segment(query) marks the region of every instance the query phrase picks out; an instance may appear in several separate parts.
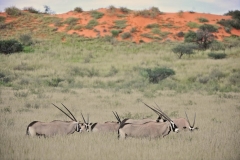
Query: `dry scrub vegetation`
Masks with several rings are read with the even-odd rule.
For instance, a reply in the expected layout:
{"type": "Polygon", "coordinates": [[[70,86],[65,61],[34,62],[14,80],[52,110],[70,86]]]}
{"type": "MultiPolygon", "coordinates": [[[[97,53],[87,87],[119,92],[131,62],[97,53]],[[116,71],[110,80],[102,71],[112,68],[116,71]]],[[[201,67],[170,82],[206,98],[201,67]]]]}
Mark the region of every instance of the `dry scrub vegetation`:
{"type": "Polygon", "coordinates": [[[19,53],[7,55],[0,54],[0,126],[1,130],[0,159],[87,159],[91,160],[104,159],[108,160],[117,159],[141,160],[152,159],[177,159],[181,160],[200,159],[222,160],[229,159],[236,160],[240,158],[239,150],[240,142],[239,136],[240,132],[240,112],[239,73],[240,64],[239,47],[226,50],[227,58],[219,60],[210,59],[207,55],[210,51],[201,51],[189,57],[178,58],[171,50],[174,43],[147,43],[137,44],[126,42],[118,42],[108,38],[86,39],[76,36],[62,35],[57,35],[49,40],[37,40],[33,45],[34,51],[27,53],[19,53]],[[142,118],[147,117],[156,118],[155,114],[144,106],[139,99],[153,106],[155,101],[171,118],[184,117],[186,110],[191,121],[196,111],[196,124],[200,129],[192,133],[187,132],[173,133],[162,139],[128,139],[121,141],[117,139],[117,133],[111,134],[82,134],[76,133],[64,137],[58,136],[51,138],[32,138],[25,135],[27,125],[34,120],[48,122],[56,119],[61,120],[68,120],[68,118],[50,104],[53,103],[58,104],[63,103],[72,111],[78,120],[82,121],[81,112],[85,114],[89,113],[91,122],[102,122],[116,120],[111,111],[117,111],[122,118],[142,118]],[[150,83],[144,70],[144,68],[165,67],[173,69],[176,74],[157,83],[150,83]]]}

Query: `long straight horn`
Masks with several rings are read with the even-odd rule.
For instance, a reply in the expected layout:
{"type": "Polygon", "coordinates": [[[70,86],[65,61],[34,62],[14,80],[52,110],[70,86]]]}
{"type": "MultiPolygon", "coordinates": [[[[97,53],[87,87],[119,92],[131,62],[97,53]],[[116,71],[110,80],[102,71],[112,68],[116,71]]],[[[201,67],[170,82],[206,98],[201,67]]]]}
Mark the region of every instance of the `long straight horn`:
{"type": "Polygon", "coordinates": [[[67,116],[73,121],[75,120],[71,117],[61,109],[54,104],[52,102],[53,105],[61,111],[63,112],[61,113],[63,113],[67,116]]]}
{"type": "Polygon", "coordinates": [[[173,121],[169,118],[171,117],[169,117],[160,109],[156,108],[154,109],[158,110],[159,113],[161,113],[161,115],[169,121],[173,121]]]}
{"type": "Polygon", "coordinates": [[[73,119],[77,122],[77,120],[76,119],[67,107],[61,103],[68,112],[72,115],[73,119]]]}
{"type": "Polygon", "coordinates": [[[84,117],[82,113],[81,113],[84,123],[87,124],[84,117]]]}
{"type": "Polygon", "coordinates": [[[117,112],[116,113],[116,114],[118,118],[120,123],[121,123],[121,120],[117,112]]]}
{"type": "Polygon", "coordinates": [[[89,115],[88,113],[87,122],[89,125],[89,115]]]}
{"type": "Polygon", "coordinates": [[[155,108],[155,109],[146,104],[147,103],[141,102],[143,103],[148,107],[151,109],[160,116],[162,117],[162,116],[167,120],[170,122],[171,121],[173,121],[159,108],[155,108]]]}
{"type": "Polygon", "coordinates": [[[141,101],[142,103],[146,105],[146,106],[152,110],[157,114],[160,116],[162,115],[156,110],[151,107],[145,103],[141,101]]]}
{"type": "MultiPolygon", "coordinates": [[[[185,111],[185,114],[187,119],[187,121],[190,127],[193,127],[191,125],[188,118],[186,111],[185,111]]],[[[194,121],[195,121],[195,120],[194,121]]],[[[195,122],[194,122],[195,123],[195,122]]]]}
{"type": "Polygon", "coordinates": [[[115,113],[112,111],[115,117],[120,124],[121,122],[117,114],[117,112],[115,113]]]}
{"type": "Polygon", "coordinates": [[[195,112],[194,121],[192,126],[193,128],[195,124],[196,114],[195,112]]]}

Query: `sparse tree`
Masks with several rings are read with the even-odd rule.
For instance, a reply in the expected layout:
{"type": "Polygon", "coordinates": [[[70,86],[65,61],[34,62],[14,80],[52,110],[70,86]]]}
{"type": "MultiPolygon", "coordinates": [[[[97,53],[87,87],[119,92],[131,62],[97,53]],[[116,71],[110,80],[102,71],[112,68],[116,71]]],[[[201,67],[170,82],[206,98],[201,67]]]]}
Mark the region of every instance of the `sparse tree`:
{"type": "Polygon", "coordinates": [[[197,47],[195,44],[191,43],[183,43],[179,44],[172,49],[173,52],[178,55],[178,58],[181,59],[181,57],[185,54],[189,55],[194,54],[194,49],[198,48],[197,47]]]}

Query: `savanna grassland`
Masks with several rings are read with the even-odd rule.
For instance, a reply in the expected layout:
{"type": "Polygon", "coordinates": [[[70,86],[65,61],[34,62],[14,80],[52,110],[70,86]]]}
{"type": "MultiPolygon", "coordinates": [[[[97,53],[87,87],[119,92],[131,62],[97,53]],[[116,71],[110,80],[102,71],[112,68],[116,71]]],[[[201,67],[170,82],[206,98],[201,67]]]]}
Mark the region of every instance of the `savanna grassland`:
{"type": "MultiPolygon", "coordinates": [[[[239,148],[240,144],[240,77],[240,46],[224,50],[228,57],[218,60],[212,59],[208,57],[209,50],[197,52],[190,56],[184,56],[180,59],[170,50],[178,42],[166,42],[162,43],[156,42],[135,44],[130,42],[120,42],[113,38],[106,37],[90,39],[75,35],[69,35],[52,31],[47,27],[32,33],[33,43],[28,51],[6,55],[0,54],[0,160],[17,159],[76,159],[97,160],[101,159],[108,160],[116,159],[143,160],[149,159],[154,160],[160,159],[199,160],[240,160],[239,148]],[[111,111],[117,111],[121,118],[157,118],[155,114],[139,101],[141,100],[152,106],[157,103],[170,118],[185,117],[185,110],[192,123],[195,112],[196,114],[196,125],[200,129],[193,132],[170,133],[167,137],[160,139],[139,139],[129,138],[125,140],[118,140],[117,133],[96,134],[90,133],[76,133],[66,136],[58,136],[51,138],[39,138],[26,136],[26,130],[29,123],[36,120],[44,122],[49,122],[53,120],[70,120],[50,103],[61,106],[61,102],[70,109],[78,120],[82,122],[81,113],[85,115],[89,114],[91,122],[117,121],[111,111]],[[170,68],[175,71],[175,74],[156,83],[150,83],[145,69],[160,67],[170,68]],[[45,35],[50,36],[45,39],[45,35]]],[[[2,33],[6,36],[1,39],[18,38],[23,31],[13,31],[7,29],[2,33]]]]}

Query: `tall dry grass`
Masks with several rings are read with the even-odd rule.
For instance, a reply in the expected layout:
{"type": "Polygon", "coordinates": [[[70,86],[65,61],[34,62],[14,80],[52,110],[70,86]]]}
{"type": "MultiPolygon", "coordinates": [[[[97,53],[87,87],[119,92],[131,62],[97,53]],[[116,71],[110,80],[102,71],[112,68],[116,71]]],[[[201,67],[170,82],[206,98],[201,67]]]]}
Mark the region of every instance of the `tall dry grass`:
{"type": "Polygon", "coordinates": [[[239,71],[239,48],[232,49],[227,51],[228,57],[222,60],[212,60],[207,57],[207,52],[200,52],[190,57],[183,57],[180,61],[171,51],[172,44],[160,44],[156,43],[144,44],[135,44],[119,42],[113,45],[100,39],[86,40],[74,36],[66,38],[66,43],[57,38],[51,41],[40,41],[35,44],[35,51],[31,53],[23,53],[8,55],[0,55],[1,84],[0,89],[0,159],[124,159],[181,159],[185,160],[192,159],[231,159],[236,160],[240,158],[238,147],[240,143],[239,135],[240,129],[239,121],[240,117],[240,97],[238,84],[229,84],[229,77],[239,71]],[[57,136],[53,138],[32,138],[25,135],[27,125],[34,120],[49,122],[56,119],[61,120],[69,120],[62,113],[54,108],[51,103],[59,105],[63,103],[73,112],[77,119],[81,121],[81,111],[84,115],[89,114],[91,122],[103,122],[115,119],[111,111],[117,111],[121,117],[141,118],[146,117],[157,118],[155,114],[138,101],[141,100],[153,106],[155,101],[171,118],[185,117],[184,111],[187,111],[191,122],[195,111],[197,115],[196,124],[200,129],[194,133],[185,132],[177,134],[172,133],[164,139],[138,139],[130,138],[120,142],[117,138],[117,133],[111,134],[81,134],[77,133],[67,136],[57,136]],[[142,68],[153,68],[157,66],[172,68],[177,74],[156,84],[150,84],[147,79],[140,74],[142,68]],[[201,76],[209,79],[207,83],[200,82],[201,76]]]}
{"type": "Polygon", "coordinates": [[[136,92],[129,94],[114,91],[99,89],[80,89],[74,90],[74,93],[63,93],[57,89],[53,91],[46,89],[45,90],[51,98],[34,98],[34,94],[26,97],[16,97],[12,89],[1,88],[1,107],[0,111],[1,139],[0,147],[1,153],[1,159],[100,159],[199,159],[233,159],[235,160],[239,158],[238,146],[240,145],[239,134],[239,122],[240,118],[239,93],[210,95],[190,92],[190,93],[181,94],[165,91],[161,91],[161,96],[154,98],[145,98],[142,93],[136,92]],[[170,135],[162,139],[138,139],[130,138],[123,141],[117,139],[117,133],[101,134],[88,133],[82,134],[77,133],[67,136],[57,136],[53,138],[32,138],[25,135],[27,125],[32,121],[36,120],[48,122],[56,119],[63,120],[69,120],[62,113],[54,108],[51,104],[52,102],[58,105],[62,102],[73,112],[77,119],[82,121],[81,116],[81,112],[85,114],[89,113],[91,122],[103,122],[115,119],[111,111],[116,111],[122,116],[131,113],[132,117],[138,115],[155,118],[158,117],[137,100],[141,99],[152,106],[155,102],[169,115],[173,118],[178,117],[183,117],[186,110],[192,123],[194,112],[197,114],[196,124],[200,129],[194,132],[170,133],[170,135]],[[40,108],[34,108],[34,103],[38,104],[40,108]],[[28,103],[33,104],[33,107],[29,107],[28,103]]]}

